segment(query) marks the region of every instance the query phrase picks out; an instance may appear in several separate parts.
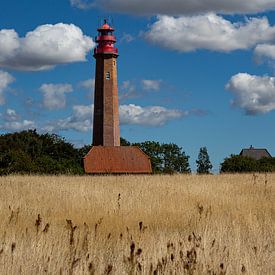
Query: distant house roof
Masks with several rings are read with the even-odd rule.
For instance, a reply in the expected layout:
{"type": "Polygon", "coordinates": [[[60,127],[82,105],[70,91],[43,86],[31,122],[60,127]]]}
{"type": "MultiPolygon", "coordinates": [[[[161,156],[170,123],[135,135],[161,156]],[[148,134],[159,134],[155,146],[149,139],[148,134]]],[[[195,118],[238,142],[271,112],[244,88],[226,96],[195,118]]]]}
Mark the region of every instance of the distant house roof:
{"type": "Polygon", "coordinates": [[[252,158],[256,160],[258,160],[265,157],[269,158],[272,157],[270,153],[269,153],[267,149],[258,149],[251,146],[249,149],[243,149],[240,153],[241,156],[249,157],[252,158]]]}

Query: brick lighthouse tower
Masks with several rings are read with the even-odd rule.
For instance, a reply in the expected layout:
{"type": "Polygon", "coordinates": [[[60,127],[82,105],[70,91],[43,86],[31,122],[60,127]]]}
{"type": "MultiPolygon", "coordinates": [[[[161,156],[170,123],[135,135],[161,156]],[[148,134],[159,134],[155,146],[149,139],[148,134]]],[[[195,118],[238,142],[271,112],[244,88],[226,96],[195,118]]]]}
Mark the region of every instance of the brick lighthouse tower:
{"type": "Polygon", "coordinates": [[[116,39],[113,34],[114,30],[105,20],[104,24],[98,29],[98,35],[96,39],[97,46],[94,50],[94,57],[96,61],[95,91],[94,96],[93,140],[93,147],[84,158],[84,168],[86,173],[100,174],[107,173],[152,173],[150,158],[137,147],[133,146],[120,146],[119,112],[117,74],[117,65],[118,49],[115,47],[116,39]]]}
{"type": "Polygon", "coordinates": [[[94,111],[93,134],[93,145],[96,146],[102,145],[103,146],[119,146],[120,144],[119,115],[118,117],[118,96],[117,73],[117,64],[116,60],[118,56],[118,49],[113,46],[116,41],[115,37],[113,34],[114,29],[107,24],[105,19],[105,24],[100,28],[98,29],[99,35],[96,40],[98,44],[94,51],[94,56],[96,60],[95,96],[94,101],[94,111]]]}

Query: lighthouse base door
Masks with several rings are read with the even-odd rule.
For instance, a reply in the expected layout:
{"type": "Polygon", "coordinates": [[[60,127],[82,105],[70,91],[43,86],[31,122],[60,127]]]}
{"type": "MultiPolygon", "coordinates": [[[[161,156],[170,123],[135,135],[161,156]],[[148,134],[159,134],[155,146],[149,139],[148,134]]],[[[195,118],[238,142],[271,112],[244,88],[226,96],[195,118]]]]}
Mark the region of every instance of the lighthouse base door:
{"type": "Polygon", "coordinates": [[[86,173],[95,174],[151,174],[152,170],[150,158],[139,148],[135,146],[93,146],[92,148],[84,158],[84,168],[86,173]]]}

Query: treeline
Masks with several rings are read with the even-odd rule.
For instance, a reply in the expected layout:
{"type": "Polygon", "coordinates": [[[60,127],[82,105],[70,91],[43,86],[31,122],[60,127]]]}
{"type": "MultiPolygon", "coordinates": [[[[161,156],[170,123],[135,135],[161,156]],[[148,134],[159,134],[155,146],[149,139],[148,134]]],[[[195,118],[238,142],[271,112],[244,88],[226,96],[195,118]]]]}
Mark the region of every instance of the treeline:
{"type": "Polygon", "coordinates": [[[275,158],[269,158],[265,157],[258,160],[256,160],[252,158],[247,157],[238,155],[231,155],[230,157],[226,158],[225,159],[223,163],[221,163],[221,170],[220,168],[221,173],[244,173],[257,172],[261,173],[268,172],[275,172],[275,158]]]}
{"type": "MultiPolygon", "coordinates": [[[[15,173],[26,174],[84,174],[83,163],[83,158],[91,148],[91,146],[85,146],[79,149],[75,148],[72,144],[68,142],[63,138],[54,134],[38,134],[35,129],[16,133],[5,134],[0,136],[0,175],[6,175],[15,173]]],[[[161,144],[157,142],[147,141],[140,143],[132,144],[139,147],[147,154],[151,157],[152,167],[154,173],[190,173],[189,158],[182,149],[175,144],[161,144]]],[[[126,146],[131,144],[122,138],[120,143],[126,146]]]]}
{"type": "Polygon", "coordinates": [[[65,139],[53,134],[44,134],[40,135],[34,130],[30,130],[17,133],[1,135],[0,138],[0,175],[5,175],[15,173],[53,174],[80,174],[84,173],[81,162],[82,160],[81,149],[77,149],[71,144],[65,141],[65,139]]]}
{"type": "MultiPolygon", "coordinates": [[[[24,174],[68,174],[79,175],[84,174],[83,163],[83,158],[91,148],[89,144],[81,148],[76,148],[70,143],[60,136],[53,134],[38,134],[35,129],[16,133],[0,135],[0,175],[5,175],[17,173],[24,174]]],[[[151,159],[153,173],[162,173],[166,174],[181,173],[190,173],[189,157],[182,148],[175,144],[171,143],[169,144],[152,141],[147,141],[139,143],[131,143],[121,137],[121,146],[139,146],[151,159]]],[[[264,158],[257,160],[250,158],[237,155],[231,155],[222,162],[220,168],[221,173],[270,172],[275,172],[275,158],[264,158]]],[[[212,167],[206,146],[199,149],[198,159],[196,161],[198,174],[210,174],[212,167]]]]}

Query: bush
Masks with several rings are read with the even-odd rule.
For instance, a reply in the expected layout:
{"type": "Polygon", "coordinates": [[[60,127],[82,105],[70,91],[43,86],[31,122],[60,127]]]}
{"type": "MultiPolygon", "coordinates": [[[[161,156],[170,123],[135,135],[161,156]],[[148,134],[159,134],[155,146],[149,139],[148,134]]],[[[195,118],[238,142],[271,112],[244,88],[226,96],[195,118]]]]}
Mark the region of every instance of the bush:
{"type": "Polygon", "coordinates": [[[251,158],[238,155],[231,155],[231,156],[225,159],[223,163],[221,163],[221,172],[224,173],[237,173],[256,172],[274,172],[275,170],[275,158],[263,158],[259,160],[256,160],[251,158]]]}
{"type": "Polygon", "coordinates": [[[81,160],[82,160],[82,151],[75,148],[63,138],[56,135],[52,135],[48,134],[40,135],[34,130],[27,131],[23,131],[19,133],[0,135],[0,146],[1,150],[0,161],[0,175],[4,175],[14,173],[22,173],[20,174],[28,173],[51,174],[83,174],[84,172],[81,160]]]}

